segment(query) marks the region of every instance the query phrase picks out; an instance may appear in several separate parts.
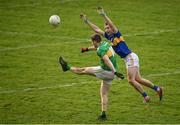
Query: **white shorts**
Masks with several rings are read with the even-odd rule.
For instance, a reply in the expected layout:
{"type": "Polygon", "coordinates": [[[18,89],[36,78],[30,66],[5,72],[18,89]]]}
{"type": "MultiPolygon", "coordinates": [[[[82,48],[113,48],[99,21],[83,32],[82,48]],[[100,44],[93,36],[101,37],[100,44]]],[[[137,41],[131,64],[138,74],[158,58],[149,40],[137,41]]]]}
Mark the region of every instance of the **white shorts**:
{"type": "Polygon", "coordinates": [[[124,58],[124,59],[126,66],[126,68],[132,67],[136,66],[139,67],[139,60],[138,56],[134,53],[133,52],[129,54],[124,58]]]}
{"type": "Polygon", "coordinates": [[[93,74],[98,78],[102,79],[105,83],[110,84],[111,84],[113,79],[114,79],[114,74],[110,71],[105,70],[100,67],[102,66],[96,66],[94,67],[90,67],[92,70],[92,74],[93,74]]]}

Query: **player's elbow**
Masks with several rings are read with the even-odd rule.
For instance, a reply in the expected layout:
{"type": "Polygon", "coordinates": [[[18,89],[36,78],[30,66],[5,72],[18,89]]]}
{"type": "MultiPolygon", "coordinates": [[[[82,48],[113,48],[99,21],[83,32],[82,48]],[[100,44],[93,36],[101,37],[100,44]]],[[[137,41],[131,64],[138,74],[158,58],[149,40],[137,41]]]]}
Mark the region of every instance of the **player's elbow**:
{"type": "Polygon", "coordinates": [[[96,28],[94,29],[95,33],[96,33],[100,34],[101,32],[102,31],[98,28],[96,28]]]}
{"type": "Polygon", "coordinates": [[[93,30],[96,31],[94,32],[99,34],[99,30],[97,29],[93,30]]]}
{"type": "Polygon", "coordinates": [[[134,85],[136,82],[134,79],[128,79],[129,84],[134,85]]]}
{"type": "Polygon", "coordinates": [[[107,65],[108,61],[109,61],[107,56],[106,55],[102,57],[102,59],[107,65]]]}

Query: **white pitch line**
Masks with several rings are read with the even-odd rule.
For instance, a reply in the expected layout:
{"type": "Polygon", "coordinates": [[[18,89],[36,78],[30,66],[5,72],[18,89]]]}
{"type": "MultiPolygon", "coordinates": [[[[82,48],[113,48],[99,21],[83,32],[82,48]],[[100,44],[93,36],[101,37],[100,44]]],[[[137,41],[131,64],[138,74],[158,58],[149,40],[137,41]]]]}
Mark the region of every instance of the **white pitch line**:
{"type": "Polygon", "coordinates": [[[180,74],[180,71],[176,71],[172,73],[165,73],[153,74],[146,75],[145,77],[154,77],[165,76],[175,74],[180,74]]]}
{"type": "Polygon", "coordinates": [[[0,48],[0,52],[3,51],[1,52],[6,51],[15,50],[24,49],[31,48],[35,48],[43,46],[54,46],[62,43],[52,43],[50,44],[38,44],[26,45],[14,47],[12,47],[0,48]]]}
{"type": "Polygon", "coordinates": [[[0,30],[0,33],[6,33],[10,35],[15,35],[24,36],[22,35],[27,36],[35,37],[50,38],[54,38],[62,40],[62,39],[66,40],[70,40],[85,41],[90,41],[90,39],[86,39],[71,37],[62,36],[58,36],[43,34],[36,34],[32,33],[28,32],[30,33],[26,32],[17,32],[13,31],[15,32],[9,31],[4,31],[0,30]]]}
{"type": "Polygon", "coordinates": [[[64,3],[77,1],[79,0],[62,0],[59,2],[64,3]]]}
{"type": "Polygon", "coordinates": [[[29,48],[35,48],[41,46],[39,43],[39,45],[37,44],[33,45],[27,45],[15,47],[12,47],[0,48],[0,51],[3,51],[16,50],[29,48]]]}
{"type": "MultiPolygon", "coordinates": [[[[0,6],[0,8],[6,8],[4,9],[8,8],[12,8],[25,7],[34,7],[38,6],[38,8],[52,9],[52,7],[45,6],[43,3],[43,5],[40,3],[34,3],[30,4],[26,4],[12,5],[8,5],[0,6]]],[[[44,3],[48,5],[50,4],[54,4],[52,5],[56,4],[54,5],[62,4],[70,2],[79,1],[77,0],[61,0],[57,2],[48,2],[44,3]]]]}
{"type": "Polygon", "coordinates": [[[90,83],[94,82],[98,82],[96,81],[92,81],[88,82],[84,82],[76,83],[71,83],[63,85],[51,86],[47,87],[33,88],[28,88],[20,90],[10,90],[0,91],[0,94],[11,93],[22,92],[26,92],[36,90],[40,90],[51,89],[62,88],[67,87],[71,87],[75,85],[81,85],[90,83]]]}
{"type": "MultiPolygon", "coordinates": [[[[0,30],[0,33],[6,33],[12,35],[28,36],[37,37],[50,38],[54,38],[64,40],[74,40],[79,43],[87,41],[90,41],[90,39],[86,39],[71,37],[58,36],[48,35],[38,34],[30,33],[20,32],[4,31],[0,30]]],[[[135,36],[141,36],[152,35],[156,35],[161,33],[174,32],[179,32],[180,30],[180,29],[171,29],[169,30],[163,30],[151,32],[147,32],[136,34],[125,34],[124,36],[128,37],[135,36]]],[[[27,48],[35,48],[43,45],[44,44],[39,45],[35,44],[34,45],[30,45],[14,47],[9,47],[0,49],[0,51],[16,50],[27,48]]],[[[46,44],[49,45],[55,45],[51,43],[52,44],[46,44]]],[[[56,42],[55,44],[57,44],[56,42]]]]}
{"type": "Polygon", "coordinates": [[[122,36],[126,36],[129,37],[134,36],[142,36],[155,35],[162,33],[175,32],[179,32],[180,30],[180,29],[168,29],[166,30],[162,30],[150,32],[139,33],[135,34],[126,34],[122,36]]]}
{"type": "MultiPolygon", "coordinates": [[[[76,85],[81,85],[85,84],[96,83],[100,81],[89,81],[87,82],[74,83],[64,84],[66,85],[51,86],[47,87],[33,88],[28,88],[20,90],[1,90],[3,88],[0,88],[0,95],[1,94],[18,93],[16,92],[26,92],[35,90],[39,90],[54,89],[61,88],[72,87],[76,85]]],[[[163,73],[153,74],[145,75],[145,77],[152,77],[165,76],[169,75],[180,74],[180,71],[174,71],[176,72],[167,73],[163,73]]]]}
{"type": "MultiPolygon", "coordinates": [[[[65,39],[73,39],[79,41],[90,41],[90,39],[77,38],[73,37],[58,36],[50,35],[37,34],[25,32],[20,32],[10,31],[6,31],[0,30],[0,33],[6,33],[12,35],[18,35],[23,36],[21,35],[28,36],[39,37],[50,38],[65,39]]],[[[166,30],[162,30],[150,32],[146,32],[135,34],[124,34],[123,36],[131,37],[134,36],[143,36],[150,35],[154,35],[162,33],[173,32],[179,32],[180,30],[180,29],[168,29],[166,30]]]]}
{"type": "Polygon", "coordinates": [[[21,4],[17,5],[10,5],[0,6],[0,8],[10,8],[23,7],[33,7],[37,5],[40,5],[40,3],[34,3],[30,4],[23,4],[19,5],[21,4]]]}

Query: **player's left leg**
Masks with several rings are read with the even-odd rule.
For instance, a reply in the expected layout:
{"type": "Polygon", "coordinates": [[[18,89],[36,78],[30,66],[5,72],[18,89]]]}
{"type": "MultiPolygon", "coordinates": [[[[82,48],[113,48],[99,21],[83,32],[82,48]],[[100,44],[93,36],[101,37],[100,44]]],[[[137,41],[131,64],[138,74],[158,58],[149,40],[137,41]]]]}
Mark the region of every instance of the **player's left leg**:
{"type": "Polygon", "coordinates": [[[139,70],[139,69],[138,67],[137,73],[135,77],[135,80],[139,82],[141,84],[150,88],[153,88],[154,86],[154,84],[150,81],[141,77],[139,70]]]}
{"type": "MultiPolygon", "coordinates": [[[[100,92],[101,98],[101,104],[102,112],[100,116],[97,118],[101,120],[106,120],[107,119],[106,114],[107,109],[108,105],[108,93],[110,86],[111,85],[107,82],[109,81],[103,80],[101,84],[100,92]]],[[[111,82],[110,80],[109,82],[111,82]]]]}
{"type": "Polygon", "coordinates": [[[135,78],[136,80],[137,81],[141,84],[150,88],[154,90],[158,93],[160,100],[162,99],[163,94],[162,87],[155,85],[149,80],[145,79],[142,77],[141,77],[139,69],[138,70],[135,78]]]}

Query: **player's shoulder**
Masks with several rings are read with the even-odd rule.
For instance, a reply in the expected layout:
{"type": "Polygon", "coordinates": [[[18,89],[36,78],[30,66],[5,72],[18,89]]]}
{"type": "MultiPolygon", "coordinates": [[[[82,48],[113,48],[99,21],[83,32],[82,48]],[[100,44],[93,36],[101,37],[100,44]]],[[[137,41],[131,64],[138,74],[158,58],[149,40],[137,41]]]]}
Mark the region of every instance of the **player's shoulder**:
{"type": "Polygon", "coordinates": [[[103,41],[99,47],[99,50],[105,50],[109,49],[110,46],[108,42],[104,41],[104,43],[103,41]]]}
{"type": "Polygon", "coordinates": [[[121,32],[118,30],[117,31],[117,32],[113,34],[116,36],[122,36],[121,32]]]}
{"type": "Polygon", "coordinates": [[[109,43],[107,42],[102,42],[101,44],[97,49],[97,53],[103,53],[108,51],[110,46],[109,47],[109,43]]]}

